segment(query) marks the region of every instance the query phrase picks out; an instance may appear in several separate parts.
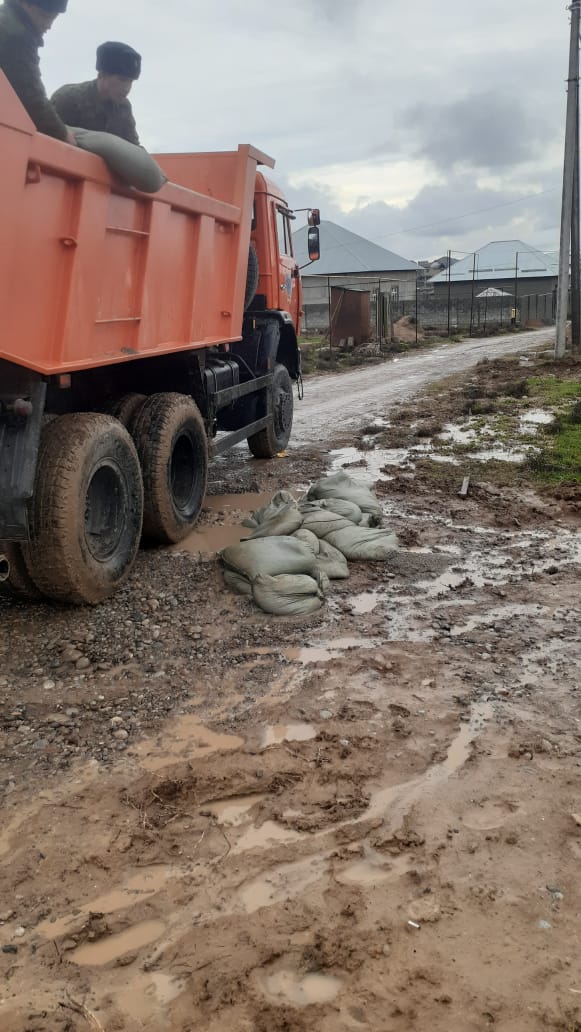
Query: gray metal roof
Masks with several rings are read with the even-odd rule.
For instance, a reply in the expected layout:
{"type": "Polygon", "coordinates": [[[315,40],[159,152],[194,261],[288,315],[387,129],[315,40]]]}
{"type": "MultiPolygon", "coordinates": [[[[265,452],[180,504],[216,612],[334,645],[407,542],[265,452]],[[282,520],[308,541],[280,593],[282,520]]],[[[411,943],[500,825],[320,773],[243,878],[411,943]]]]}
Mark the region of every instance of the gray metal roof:
{"type": "MultiPolygon", "coordinates": [[[[493,241],[476,251],[476,265],[475,280],[514,280],[518,263],[518,279],[531,278],[556,277],[558,273],[557,257],[548,255],[519,240],[493,241]]],[[[472,281],[474,273],[474,254],[470,254],[451,266],[450,279],[452,283],[472,281]]],[[[441,283],[448,282],[448,270],[433,276],[430,283],[441,283]]]]}
{"type": "MultiPolygon", "coordinates": [[[[400,271],[418,271],[417,264],[394,253],[330,221],[322,221],[320,225],[320,260],[303,270],[302,276],[326,276],[359,273],[378,273],[400,271]]],[[[308,227],[304,226],[293,234],[294,251],[299,265],[305,265],[308,261],[307,235],[308,227]]]]}

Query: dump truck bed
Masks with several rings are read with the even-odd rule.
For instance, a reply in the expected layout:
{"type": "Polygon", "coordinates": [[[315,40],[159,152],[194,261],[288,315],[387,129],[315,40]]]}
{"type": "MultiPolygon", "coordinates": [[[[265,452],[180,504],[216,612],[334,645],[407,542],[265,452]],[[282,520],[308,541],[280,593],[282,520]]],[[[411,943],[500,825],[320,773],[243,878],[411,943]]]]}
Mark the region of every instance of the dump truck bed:
{"type": "Polygon", "coordinates": [[[102,159],[38,133],[5,78],[0,71],[0,151],[2,155],[0,202],[0,357],[42,374],[62,374],[144,357],[238,341],[241,334],[257,164],[273,167],[274,161],[247,144],[231,152],[155,156],[171,181],[155,197],[130,190],[111,177],[102,159]]]}

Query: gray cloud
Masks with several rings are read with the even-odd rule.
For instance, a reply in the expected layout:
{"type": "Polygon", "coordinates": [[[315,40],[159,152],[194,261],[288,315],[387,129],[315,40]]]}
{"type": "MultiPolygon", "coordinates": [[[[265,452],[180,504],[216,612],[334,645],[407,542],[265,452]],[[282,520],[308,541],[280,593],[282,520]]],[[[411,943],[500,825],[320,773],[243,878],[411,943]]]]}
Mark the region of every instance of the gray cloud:
{"type": "Polygon", "coordinates": [[[432,161],[438,169],[447,170],[461,164],[484,170],[505,169],[534,159],[546,146],[548,139],[552,139],[555,131],[543,113],[526,106],[524,98],[511,96],[504,90],[473,93],[457,100],[441,104],[416,104],[401,111],[397,117],[397,127],[407,144],[407,150],[432,161]]]}

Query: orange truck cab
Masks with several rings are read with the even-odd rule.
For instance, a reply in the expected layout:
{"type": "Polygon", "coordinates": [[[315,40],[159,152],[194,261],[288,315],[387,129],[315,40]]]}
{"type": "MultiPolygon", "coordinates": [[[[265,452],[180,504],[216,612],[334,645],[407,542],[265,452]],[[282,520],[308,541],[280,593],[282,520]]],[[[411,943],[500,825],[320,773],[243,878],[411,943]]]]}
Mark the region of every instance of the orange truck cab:
{"type": "MultiPolygon", "coordinates": [[[[232,152],[155,155],[169,181],[156,196],[141,194],[112,177],[101,158],[38,133],[4,76],[0,71],[0,309],[0,591],[22,598],[42,596],[75,603],[99,603],[127,578],[141,540],[175,544],[188,534],[200,513],[206,489],[208,458],[246,439],[254,456],[268,459],[283,450],[291,436],[294,384],[301,386],[300,350],[301,281],[292,246],[291,212],[280,190],[261,171],[274,166],[273,160],[247,144],[232,152]]],[[[310,256],[318,257],[318,211],[310,213],[310,256]]]]}

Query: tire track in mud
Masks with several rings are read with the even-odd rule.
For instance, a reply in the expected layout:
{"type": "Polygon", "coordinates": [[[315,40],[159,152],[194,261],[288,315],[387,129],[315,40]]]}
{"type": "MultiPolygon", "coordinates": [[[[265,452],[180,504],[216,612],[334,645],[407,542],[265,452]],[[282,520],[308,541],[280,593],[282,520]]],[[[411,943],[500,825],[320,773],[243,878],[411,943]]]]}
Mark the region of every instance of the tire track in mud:
{"type": "Polygon", "coordinates": [[[320,443],[368,418],[385,413],[387,407],[397,401],[410,397],[425,385],[467,369],[486,358],[492,359],[529,350],[554,341],[554,328],[545,329],[484,339],[468,339],[457,345],[446,345],[430,351],[398,358],[394,362],[371,366],[354,372],[317,377],[308,380],[303,403],[295,406],[293,433],[289,447],[320,443]]]}

